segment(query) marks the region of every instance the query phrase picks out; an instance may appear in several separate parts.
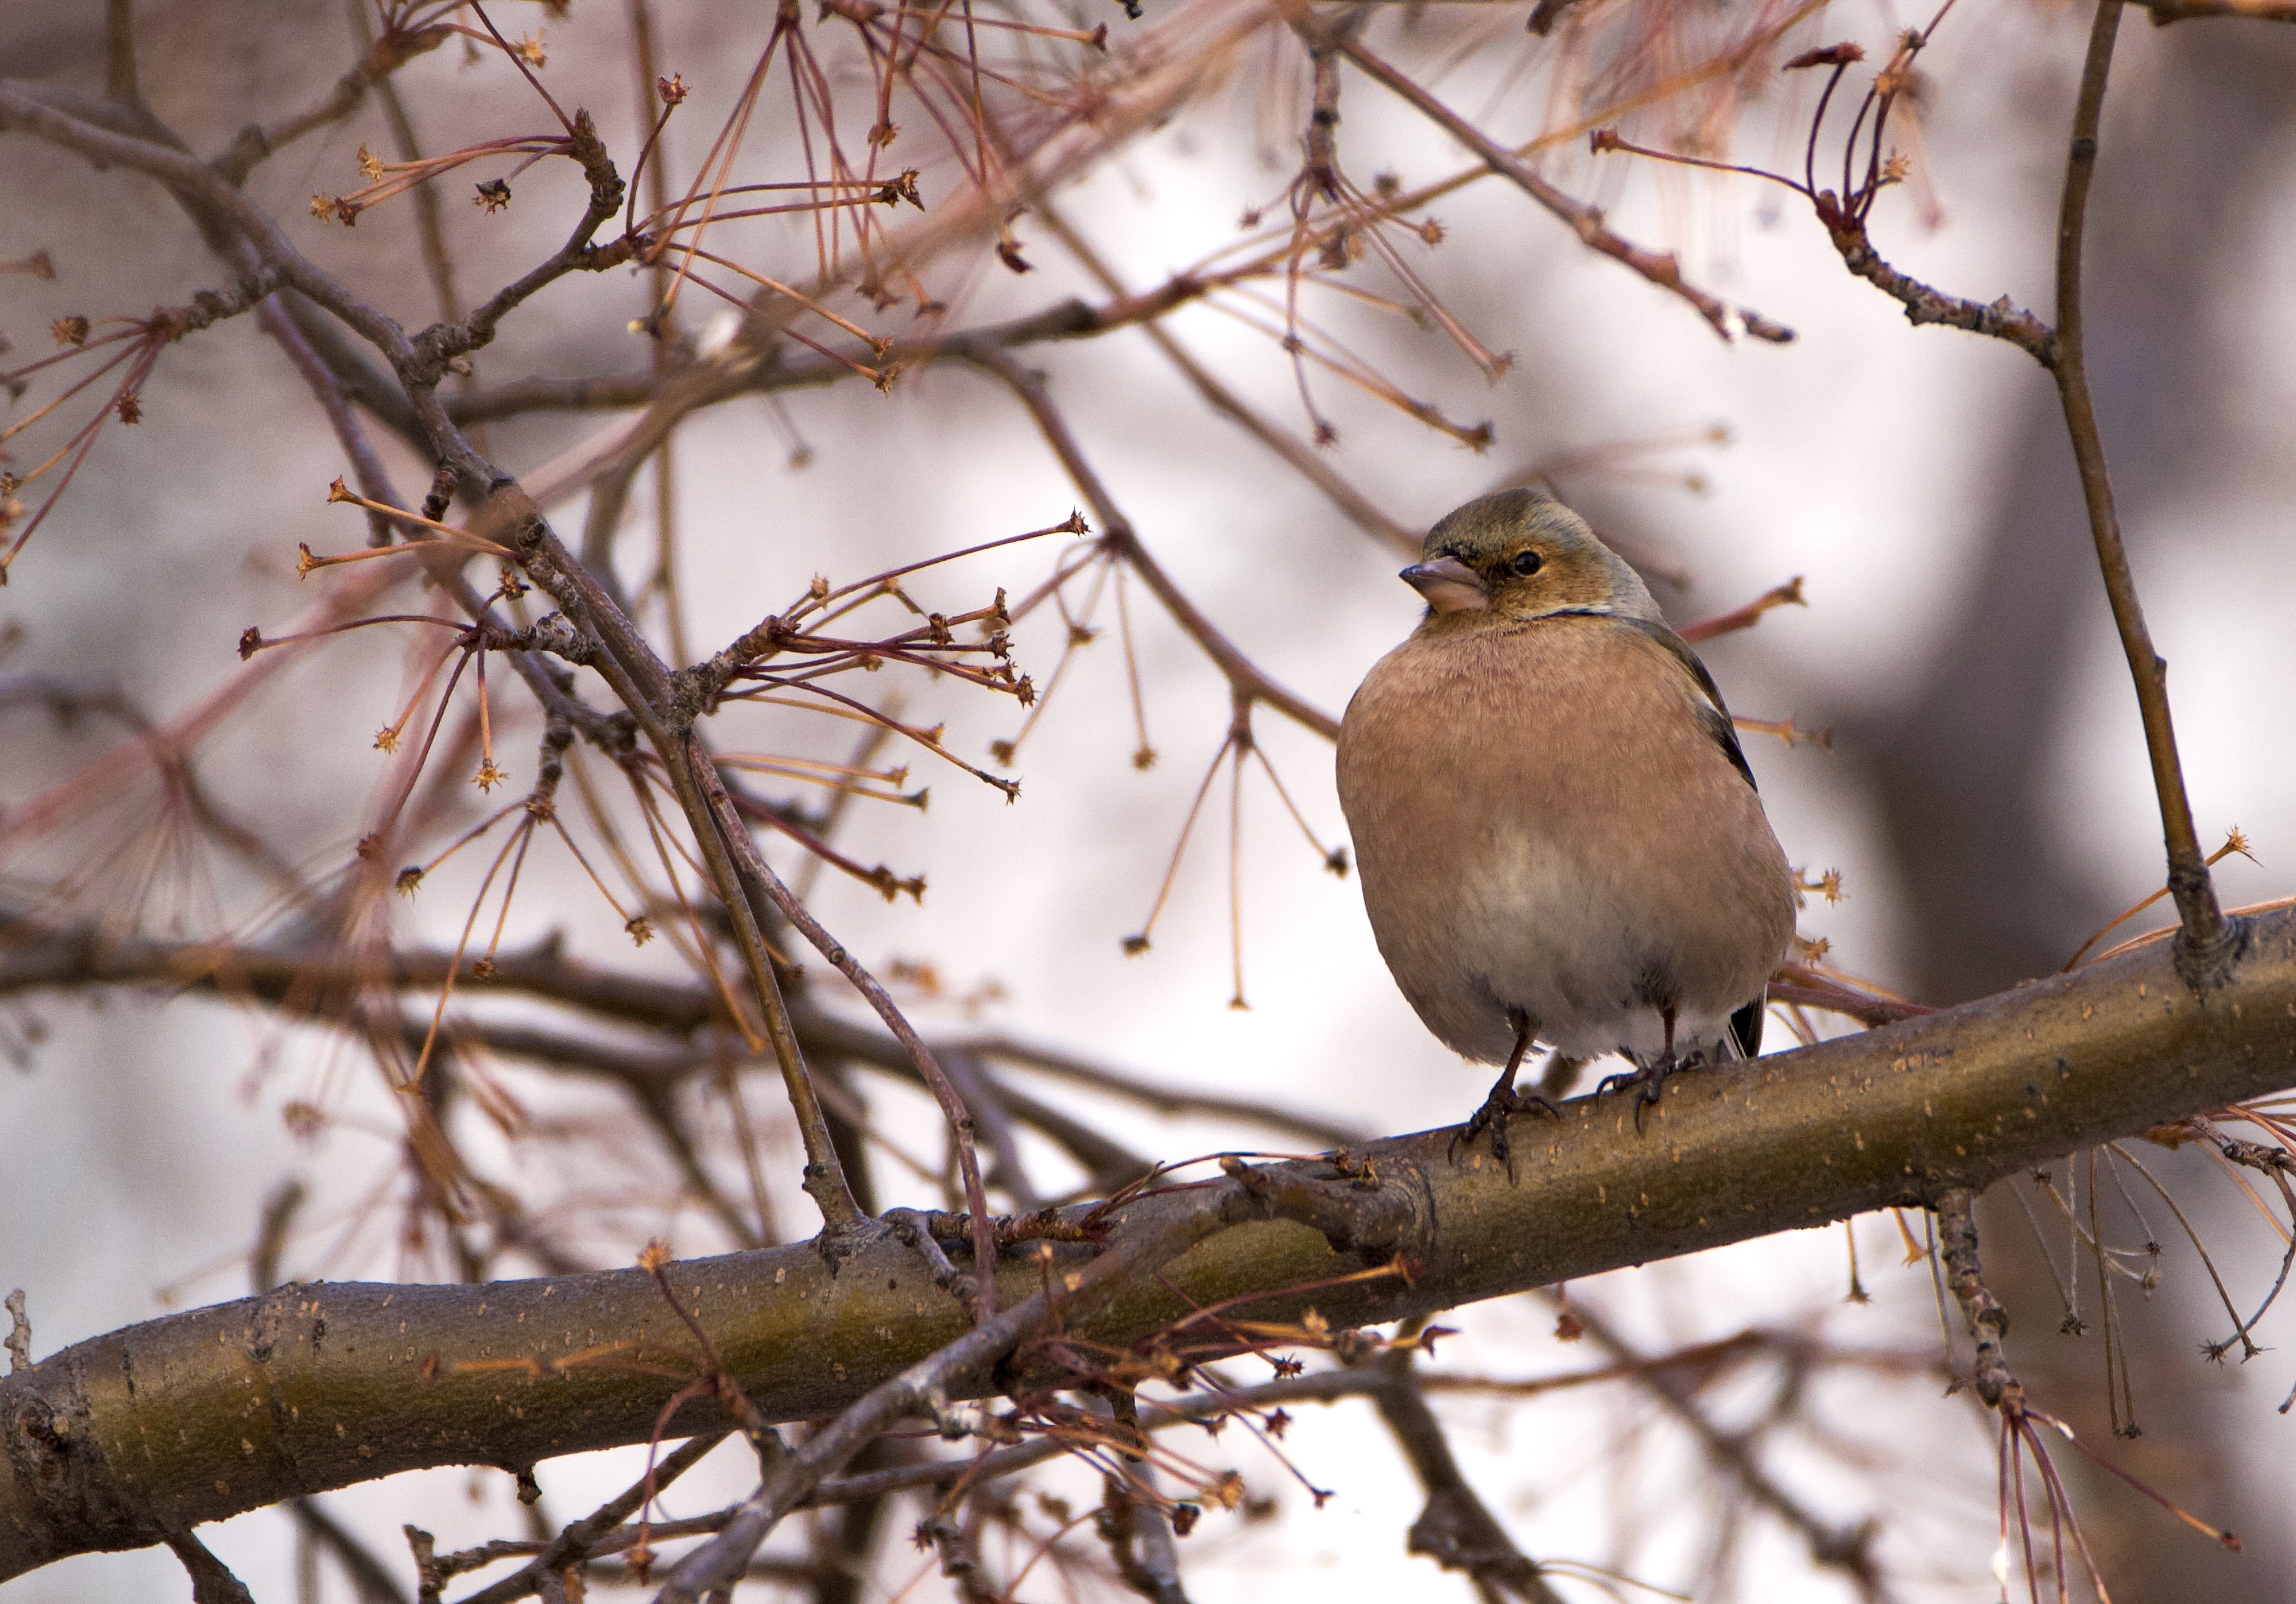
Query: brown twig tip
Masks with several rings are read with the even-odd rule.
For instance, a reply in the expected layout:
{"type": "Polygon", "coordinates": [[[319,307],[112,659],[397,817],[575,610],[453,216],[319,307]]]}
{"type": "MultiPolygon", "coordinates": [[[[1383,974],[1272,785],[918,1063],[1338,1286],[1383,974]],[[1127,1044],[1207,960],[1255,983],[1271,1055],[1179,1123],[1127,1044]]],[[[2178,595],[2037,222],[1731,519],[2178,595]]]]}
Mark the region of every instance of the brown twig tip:
{"type": "Polygon", "coordinates": [[[1845,67],[1862,61],[1866,55],[1861,45],[1847,42],[1815,48],[1800,53],[1782,64],[1780,71],[1791,71],[1822,66],[1845,67]]]}

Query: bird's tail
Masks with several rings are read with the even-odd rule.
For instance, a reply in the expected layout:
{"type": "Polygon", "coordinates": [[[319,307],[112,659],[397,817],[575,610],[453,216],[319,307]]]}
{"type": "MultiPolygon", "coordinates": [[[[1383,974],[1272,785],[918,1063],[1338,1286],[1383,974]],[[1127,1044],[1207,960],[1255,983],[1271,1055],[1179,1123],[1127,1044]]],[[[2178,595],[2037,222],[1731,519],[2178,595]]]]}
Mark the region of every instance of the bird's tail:
{"type": "Polygon", "coordinates": [[[1726,1058],[1734,1062],[1751,1059],[1759,1056],[1767,1011],[1767,990],[1766,986],[1763,991],[1732,1014],[1723,1043],[1726,1058]]]}

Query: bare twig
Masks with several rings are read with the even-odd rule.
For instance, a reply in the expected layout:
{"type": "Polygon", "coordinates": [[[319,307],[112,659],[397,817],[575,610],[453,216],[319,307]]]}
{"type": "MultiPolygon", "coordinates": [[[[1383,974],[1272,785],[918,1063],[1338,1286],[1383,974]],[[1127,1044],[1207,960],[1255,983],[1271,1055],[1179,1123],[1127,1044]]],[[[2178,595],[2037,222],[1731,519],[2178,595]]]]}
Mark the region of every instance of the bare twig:
{"type": "Polygon", "coordinates": [[[544,1577],[581,1563],[605,1535],[613,1532],[627,1517],[716,1448],[726,1434],[721,1432],[695,1436],[649,1468],[646,1475],[586,1517],[566,1526],[545,1549],[520,1571],[459,1600],[457,1604],[511,1604],[537,1592],[544,1577]]]}
{"type": "Polygon", "coordinates": [[[1254,664],[1195,607],[1145,549],[1051,399],[1042,374],[1025,367],[1002,348],[981,346],[951,352],[1003,382],[1026,407],[1101,525],[1103,539],[1110,543],[1157,596],[1177,624],[1201,646],[1227,679],[1236,697],[1265,704],[1328,739],[1336,739],[1338,721],[1273,680],[1254,664]]]}
{"type": "Polygon", "coordinates": [[[2056,243],[2057,333],[2055,374],[2107,594],[2136,691],[2167,845],[2169,888],[2181,918],[2177,951],[2179,972],[2194,986],[2218,984],[2242,949],[2242,926],[2228,923],[2221,912],[2194,826],[2175,738],[2165,681],[2165,662],[2156,653],[2148,630],[2117,517],[2101,435],[2085,372],[2082,255],[2088,193],[2095,170],[2102,105],[2123,0],[2100,0],[2087,45],[2062,197],[2056,243]]]}
{"type": "Polygon", "coordinates": [[[1974,1215],[1975,1192],[1970,1188],[1948,1188],[1940,1193],[1934,1206],[1939,1224],[1939,1246],[1948,1286],[1961,1307],[1975,1347],[1972,1380],[1979,1396],[1989,1406],[1999,1410],[2006,1398],[2013,1408],[2022,1405],[2023,1389],[2006,1366],[2002,1346],[2008,1327],[2008,1316],[1986,1284],[1982,1273],[1974,1215]]]}
{"type": "Polygon", "coordinates": [[[1240,1185],[1211,1191],[1197,1206],[1168,1220],[1157,1230],[1130,1237],[1062,1282],[1063,1296],[1056,1304],[1049,1288],[980,1323],[971,1332],[878,1386],[810,1438],[745,1502],[712,1542],[677,1565],[656,1604],[695,1604],[712,1591],[730,1584],[775,1525],[891,1423],[915,1413],[930,1413],[945,1430],[965,1428],[950,1409],[951,1388],[959,1377],[993,1364],[1029,1335],[1165,1262],[1219,1228],[1234,1206],[1249,1197],[1240,1185]]]}
{"type": "MultiPolygon", "coordinates": [[[[1793,331],[1749,308],[1735,307],[1685,281],[1674,254],[1638,247],[1607,226],[1600,209],[1567,195],[1412,78],[1351,37],[1337,37],[1333,47],[1347,60],[1407,103],[1481,159],[1493,172],[1513,183],[1573,231],[1584,244],[1685,300],[1726,341],[1747,336],[1780,344],[1793,340],[1793,331]]],[[[1308,32],[1323,28],[1300,5],[1293,18],[1294,26],[1308,32]]]]}

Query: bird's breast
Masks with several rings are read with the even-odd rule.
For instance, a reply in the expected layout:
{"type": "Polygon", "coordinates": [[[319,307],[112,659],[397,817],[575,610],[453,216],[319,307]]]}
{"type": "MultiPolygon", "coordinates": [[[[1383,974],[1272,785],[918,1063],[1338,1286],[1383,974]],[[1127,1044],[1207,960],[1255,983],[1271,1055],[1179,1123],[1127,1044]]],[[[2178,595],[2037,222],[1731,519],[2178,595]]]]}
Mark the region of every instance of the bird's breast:
{"type": "Polygon", "coordinates": [[[1339,741],[1338,777],[1374,933],[1401,988],[1439,1037],[1472,1057],[1501,1057],[1511,1042],[1507,1009],[1531,1013],[1549,1042],[1619,1046],[1622,1019],[1667,1005],[1718,1018],[1757,991],[1783,954],[1793,925],[1789,873],[1755,794],[1707,728],[1697,685],[1662,648],[1633,630],[1590,621],[1413,638],[1377,664],[1349,708],[1339,741]]]}

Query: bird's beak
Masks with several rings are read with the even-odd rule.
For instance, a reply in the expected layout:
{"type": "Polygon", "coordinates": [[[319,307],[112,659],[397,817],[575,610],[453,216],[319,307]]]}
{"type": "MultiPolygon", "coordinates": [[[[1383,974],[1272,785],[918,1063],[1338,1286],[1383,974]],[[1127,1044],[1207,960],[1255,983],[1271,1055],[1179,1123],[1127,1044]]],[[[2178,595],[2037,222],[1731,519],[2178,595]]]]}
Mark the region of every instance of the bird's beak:
{"type": "Polygon", "coordinates": [[[1398,576],[1420,593],[1438,613],[1488,608],[1491,598],[1487,585],[1476,573],[1456,557],[1446,556],[1405,568],[1398,576]]]}

